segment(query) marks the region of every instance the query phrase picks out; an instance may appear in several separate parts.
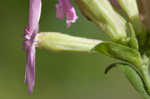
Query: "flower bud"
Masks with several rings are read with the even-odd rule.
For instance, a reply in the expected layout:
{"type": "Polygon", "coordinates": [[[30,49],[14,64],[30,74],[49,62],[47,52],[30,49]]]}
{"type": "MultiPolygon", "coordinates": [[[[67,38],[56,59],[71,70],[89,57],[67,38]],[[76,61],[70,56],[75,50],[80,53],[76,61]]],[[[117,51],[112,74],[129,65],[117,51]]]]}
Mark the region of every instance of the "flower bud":
{"type": "MultiPolygon", "coordinates": [[[[145,28],[141,21],[139,11],[137,5],[137,0],[122,0],[118,0],[118,2],[120,5],[120,6],[126,14],[129,19],[129,20],[132,24],[134,28],[137,35],[144,35],[146,33],[145,28]]],[[[141,0],[138,0],[139,1],[141,0]]]]}
{"type": "Polygon", "coordinates": [[[85,16],[89,19],[95,23],[105,32],[106,32],[113,41],[124,43],[127,41],[127,25],[126,27],[127,23],[126,20],[122,17],[116,12],[115,11],[112,6],[108,0],[76,0],[76,2],[78,5],[81,11],[84,15],[85,16]]]}

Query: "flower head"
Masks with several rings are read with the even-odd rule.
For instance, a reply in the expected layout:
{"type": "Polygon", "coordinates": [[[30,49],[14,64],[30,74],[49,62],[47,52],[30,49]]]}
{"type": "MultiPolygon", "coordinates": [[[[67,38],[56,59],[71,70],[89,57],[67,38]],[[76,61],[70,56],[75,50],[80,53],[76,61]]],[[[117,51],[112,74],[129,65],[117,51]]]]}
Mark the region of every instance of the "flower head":
{"type": "Polygon", "coordinates": [[[30,0],[29,15],[29,20],[27,28],[25,28],[24,37],[27,40],[25,40],[23,45],[25,50],[27,54],[26,56],[27,60],[26,66],[25,79],[25,83],[28,84],[28,91],[30,94],[34,91],[33,90],[35,83],[35,53],[36,51],[35,46],[35,42],[36,34],[38,33],[39,23],[41,12],[41,0],[30,0]]]}
{"type": "Polygon", "coordinates": [[[72,5],[69,0],[59,0],[58,4],[56,4],[56,16],[58,19],[62,19],[66,17],[66,23],[67,27],[70,27],[71,23],[74,23],[77,19],[78,18],[75,11],[74,7],[72,5]]]}

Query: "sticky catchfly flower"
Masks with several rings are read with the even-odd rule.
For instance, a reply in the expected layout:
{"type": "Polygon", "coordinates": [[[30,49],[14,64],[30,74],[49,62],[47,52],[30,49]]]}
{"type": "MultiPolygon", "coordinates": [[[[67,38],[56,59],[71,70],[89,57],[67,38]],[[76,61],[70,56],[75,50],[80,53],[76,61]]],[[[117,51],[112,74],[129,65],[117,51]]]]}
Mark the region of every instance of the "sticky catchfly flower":
{"type": "Polygon", "coordinates": [[[37,32],[38,34],[39,23],[41,12],[41,0],[30,0],[29,13],[29,19],[28,26],[25,28],[24,37],[26,40],[25,40],[23,45],[27,55],[26,56],[27,59],[25,60],[27,61],[26,64],[25,80],[25,83],[28,84],[28,91],[30,94],[34,91],[33,90],[35,83],[35,55],[36,51],[35,46],[35,39],[37,32]]]}
{"type": "Polygon", "coordinates": [[[58,19],[62,19],[66,17],[66,23],[67,27],[70,27],[71,23],[74,23],[77,19],[78,18],[76,14],[76,12],[74,8],[70,2],[70,0],[59,0],[58,3],[57,5],[56,3],[56,16],[58,19]]]}

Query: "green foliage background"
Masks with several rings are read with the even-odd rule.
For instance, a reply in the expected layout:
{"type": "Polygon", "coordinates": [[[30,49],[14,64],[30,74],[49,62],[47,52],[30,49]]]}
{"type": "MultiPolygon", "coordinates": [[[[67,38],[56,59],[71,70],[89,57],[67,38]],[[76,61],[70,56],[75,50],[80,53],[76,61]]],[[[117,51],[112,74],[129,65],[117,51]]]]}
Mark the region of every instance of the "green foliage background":
{"type": "MultiPolygon", "coordinates": [[[[1,0],[0,5],[0,33],[1,31],[0,42],[1,45],[0,50],[0,99],[128,99],[141,99],[141,98],[132,87],[129,83],[119,71],[118,69],[115,69],[107,75],[104,75],[104,70],[109,64],[113,63],[114,60],[107,57],[101,54],[74,53],[60,53],[52,52],[42,49],[37,49],[36,66],[36,85],[34,93],[32,95],[28,95],[27,90],[27,86],[24,85],[25,58],[25,53],[22,46],[24,28],[27,24],[28,20],[28,0],[1,0]]],[[[100,29],[96,27],[96,25],[88,21],[81,15],[79,11],[77,11],[79,18],[75,24],[72,24],[71,28],[67,29],[65,25],[65,20],[63,21],[56,19],[55,14],[55,5],[57,2],[57,0],[42,0],[43,4],[42,15],[40,23],[40,31],[46,32],[47,31],[63,32],[67,34],[84,37],[99,39],[105,40],[108,39],[106,35],[100,31],[100,29]]]]}

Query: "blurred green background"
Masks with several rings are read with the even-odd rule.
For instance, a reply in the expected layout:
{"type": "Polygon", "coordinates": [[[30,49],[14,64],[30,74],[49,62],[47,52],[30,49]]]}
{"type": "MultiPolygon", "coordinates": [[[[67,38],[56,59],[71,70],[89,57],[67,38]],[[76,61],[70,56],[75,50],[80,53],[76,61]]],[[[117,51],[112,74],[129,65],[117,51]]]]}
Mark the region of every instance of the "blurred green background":
{"type": "MultiPolygon", "coordinates": [[[[27,91],[27,87],[24,83],[25,59],[25,53],[23,50],[22,45],[24,28],[27,24],[28,20],[28,0],[1,0],[0,5],[0,29],[1,35],[0,42],[1,46],[0,51],[0,99],[141,99],[141,98],[124,77],[119,71],[118,69],[115,69],[107,75],[104,75],[104,69],[110,64],[114,62],[114,60],[105,56],[101,54],[74,53],[60,53],[52,52],[42,49],[37,49],[36,66],[36,86],[33,95],[28,95],[27,91]]],[[[56,19],[55,14],[55,5],[57,2],[57,0],[43,0],[43,5],[42,14],[40,24],[40,31],[44,32],[49,31],[63,32],[67,34],[84,37],[106,40],[108,40],[107,36],[103,33],[96,26],[96,25],[88,21],[81,15],[79,11],[77,11],[79,18],[75,24],[72,24],[71,28],[67,29],[65,25],[65,20],[63,21],[56,19]]]]}

